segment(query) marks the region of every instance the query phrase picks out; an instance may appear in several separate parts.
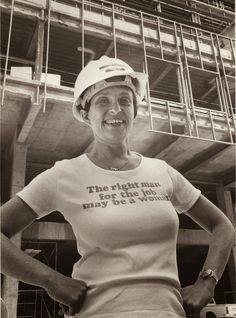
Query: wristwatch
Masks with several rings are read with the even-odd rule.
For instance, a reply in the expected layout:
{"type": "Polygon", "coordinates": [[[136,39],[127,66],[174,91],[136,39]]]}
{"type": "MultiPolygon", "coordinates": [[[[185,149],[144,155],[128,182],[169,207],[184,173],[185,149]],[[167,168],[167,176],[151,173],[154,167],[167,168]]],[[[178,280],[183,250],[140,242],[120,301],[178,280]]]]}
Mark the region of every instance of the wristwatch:
{"type": "Polygon", "coordinates": [[[218,283],[218,279],[219,280],[214,270],[208,268],[204,268],[199,274],[199,278],[200,277],[205,280],[205,279],[212,278],[214,279],[216,283],[218,283]]]}

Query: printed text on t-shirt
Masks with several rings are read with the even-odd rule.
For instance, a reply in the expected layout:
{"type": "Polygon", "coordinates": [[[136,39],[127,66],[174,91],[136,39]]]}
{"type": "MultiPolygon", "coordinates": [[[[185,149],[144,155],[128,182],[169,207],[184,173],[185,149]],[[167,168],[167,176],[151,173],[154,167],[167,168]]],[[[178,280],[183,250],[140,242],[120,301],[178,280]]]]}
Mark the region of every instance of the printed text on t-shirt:
{"type": "Polygon", "coordinates": [[[93,195],[93,202],[84,203],[83,206],[84,209],[95,208],[106,208],[110,204],[115,206],[120,205],[140,203],[142,202],[157,201],[161,200],[164,201],[169,201],[169,195],[158,192],[158,188],[161,188],[161,184],[158,182],[128,182],[123,184],[117,183],[109,186],[103,185],[95,185],[87,186],[86,189],[88,193],[93,195]],[[96,195],[96,199],[94,199],[94,195],[96,195]]]}

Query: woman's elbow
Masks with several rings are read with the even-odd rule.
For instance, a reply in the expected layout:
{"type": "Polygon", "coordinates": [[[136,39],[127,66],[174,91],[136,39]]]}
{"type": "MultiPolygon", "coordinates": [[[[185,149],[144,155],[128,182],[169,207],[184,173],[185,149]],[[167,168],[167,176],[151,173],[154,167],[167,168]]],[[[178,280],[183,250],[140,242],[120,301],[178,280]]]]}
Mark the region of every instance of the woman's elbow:
{"type": "Polygon", "coordinates": [[[225,242],[229,242],[233,247],[233,245],[235,241],[235,233],[236,235],[235,229],[233,225],[229,219],[228,218],[224,218],[226,219],[217,226],[213,230],[212,234],[216,233],[217,235],[221,235],[225,242]]]}

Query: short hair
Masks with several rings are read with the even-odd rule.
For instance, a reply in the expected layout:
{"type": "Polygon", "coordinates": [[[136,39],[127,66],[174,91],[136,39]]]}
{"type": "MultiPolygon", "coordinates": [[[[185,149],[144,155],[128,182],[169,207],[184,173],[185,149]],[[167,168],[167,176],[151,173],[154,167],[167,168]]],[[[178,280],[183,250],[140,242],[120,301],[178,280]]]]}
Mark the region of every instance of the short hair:
{"type": "MultiPolygon", "coordinates": [[[[77,106],[77,108],[80,113],[85,111],[88,115],[89,109],[90,111],[91,101],[88,102],[87,101],[84,108],[80,105],[77,106]]],[[[137,103],[137,99],[134,93],[133,92],[132,90],[133,98],[134,114],[134,119],[137,115],[137,107],[138,107],[137,103]]],[[[83,93],[84,94],[86,91],[83,93]]]]}

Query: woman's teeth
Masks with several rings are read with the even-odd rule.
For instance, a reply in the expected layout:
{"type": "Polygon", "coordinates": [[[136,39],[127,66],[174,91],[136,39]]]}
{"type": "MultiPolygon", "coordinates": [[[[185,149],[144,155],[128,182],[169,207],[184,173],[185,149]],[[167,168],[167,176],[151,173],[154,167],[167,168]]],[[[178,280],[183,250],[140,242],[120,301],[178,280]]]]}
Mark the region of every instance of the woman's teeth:
{"type": "Polygon", "coordinates": [[[119,126],[125,122],[123,120],[113,119],[111,120],[107,120],[103,121],[106,123],[104,124],[115,126],[119,126]]]}

